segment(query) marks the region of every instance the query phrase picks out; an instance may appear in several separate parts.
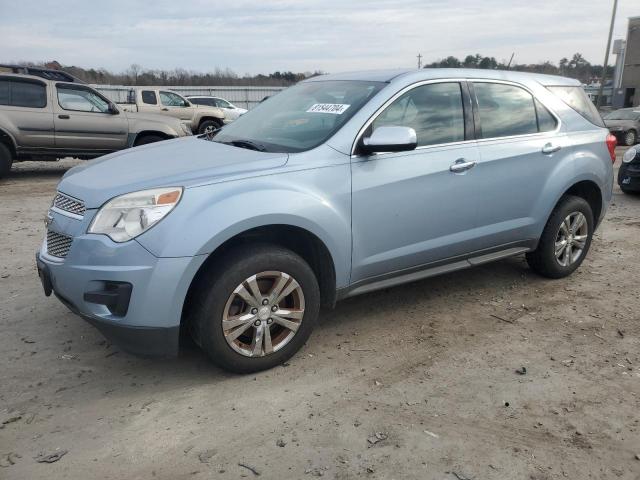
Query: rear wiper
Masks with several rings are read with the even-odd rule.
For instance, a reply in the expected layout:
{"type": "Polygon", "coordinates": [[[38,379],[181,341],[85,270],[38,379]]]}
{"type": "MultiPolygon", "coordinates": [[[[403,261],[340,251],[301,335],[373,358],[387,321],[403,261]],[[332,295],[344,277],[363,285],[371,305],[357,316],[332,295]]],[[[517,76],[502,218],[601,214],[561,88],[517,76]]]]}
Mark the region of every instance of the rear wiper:
{"type": "Polygon", "coordinates": [[[223,142],[223,143],[232,145],[241,148],[245,148],[263,152],[266,151],[266,147],[264,145],[254,142],[250,140],[239,139],[227,142],[223,142]]]}

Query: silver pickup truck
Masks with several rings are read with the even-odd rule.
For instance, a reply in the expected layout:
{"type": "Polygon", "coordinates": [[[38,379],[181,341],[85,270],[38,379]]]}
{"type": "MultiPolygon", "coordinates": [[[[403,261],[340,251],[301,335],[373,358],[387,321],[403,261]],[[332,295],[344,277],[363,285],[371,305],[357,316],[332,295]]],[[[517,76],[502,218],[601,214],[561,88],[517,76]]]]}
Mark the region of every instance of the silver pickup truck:
{"type": "Polygon", "coordinates": [[[187,124],[194,134],[200,134],[207,133],[222,127],[225,122],[225,114],[220,108],[204,105],[198,105],[192,103],[177,93],[155,87],[137,87],[130,90],[127,104],[119,104],[124,110],[145,113],[161,114],[174,117],[187,124]]]}
{"type": "Polygon", "coordinates": [[[72,157],[84,159],[94,158],[114,151],[176,137],[191,135],[189,127],[176,119],[158,115],[146,115],[124,111],[95,90],[74,77],[63,72],[32,67],[0,66],[0,178],[9,172],[14,161],[35,160],[54,160],[66,157],[72,157]]]}

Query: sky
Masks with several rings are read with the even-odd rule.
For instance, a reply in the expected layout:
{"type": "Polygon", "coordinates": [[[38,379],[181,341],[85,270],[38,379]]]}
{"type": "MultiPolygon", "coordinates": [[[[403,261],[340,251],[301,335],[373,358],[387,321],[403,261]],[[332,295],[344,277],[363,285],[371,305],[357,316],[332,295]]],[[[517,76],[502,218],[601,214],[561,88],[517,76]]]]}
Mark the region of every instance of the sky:
{"type": "MultiPolygon", "coordinates": [[[[286,71],[302,72],[309,71],[337,72],[366,69],[416,67],[419,52],[425,64],[450,55],[461,57],[475,53],[507,60],[515,52],[514,63],[529,63],[550,60],[555,63],[580,51],[590,63],[603,63],[613,0],[234,0],[54,0],[0,0],[0,62],[56,60],[63,64],[122,72],[135,62],[145,69],[184,69],[203,72],[228,67],[240,75],[286,71]]],[[[628,16],[640,16],[640,0],[619,0],[614,38],[625,38],[628,16]]]]}

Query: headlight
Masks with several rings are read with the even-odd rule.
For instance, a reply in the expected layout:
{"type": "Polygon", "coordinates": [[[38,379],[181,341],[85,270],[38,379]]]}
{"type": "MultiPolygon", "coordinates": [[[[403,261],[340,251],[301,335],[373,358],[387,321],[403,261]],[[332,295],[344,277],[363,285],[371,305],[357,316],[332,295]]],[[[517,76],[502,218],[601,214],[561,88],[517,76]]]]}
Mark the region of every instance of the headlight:
{"type": "Polygon", "coordinates": [[[181,127],[184,134],[187,135],[192,135],[192,132],[190,127],[185,123],[181,123],[181,127]]]}
{"type": "Polygon", "coordinates": [[[123,242],[133,239],[150,228],[171,212],[178,203],[181,198],[183,187],[167,187],[134,192],[113,198],[100,208],[88,229],[88,233],[106,234],[115,242],[123,242]]]}
{"type": "Polygon", "coordinates": [[[639,152],[637,147],[632,147],[627,150],[624,154],[622,160],[625,163],[629,163],[634,160],[634,159],[639,152]]]}

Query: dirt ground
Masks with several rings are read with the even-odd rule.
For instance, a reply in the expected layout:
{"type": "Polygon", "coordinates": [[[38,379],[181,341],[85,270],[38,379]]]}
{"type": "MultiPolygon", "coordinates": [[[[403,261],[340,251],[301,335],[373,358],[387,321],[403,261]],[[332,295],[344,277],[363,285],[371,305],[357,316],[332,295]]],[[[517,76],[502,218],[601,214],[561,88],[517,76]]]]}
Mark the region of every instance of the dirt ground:
{"type": "Polygon", "coordinates": [[[640,269],[640,196],[623,195],[616,186],[614,201],[582,267],[570,278],[552,281],[538,277],[528,269],[521,257],[343,301],[321,315],[321,322],[306,347],[285,366],[252,376],[231,375],[217,369],[193,346],[176,359],[159,361],[134,358],[109,345],[93,327],[74,315],[53,297],[45,298],[34,268],[34,252],[43,238],[43,219],[61,174],[76,162],[18,164],[9,178],[0,181],[0,359],[0,479],[235,479],[239,478],[302,479],[321,476],[338,479],[640,479],[640,303],[638,284],[640,269]],[[38,463],[37,456],[67,452],[55,463],[38,463]],[[524,366],[527,374],[515,373],[524,366]]]}

